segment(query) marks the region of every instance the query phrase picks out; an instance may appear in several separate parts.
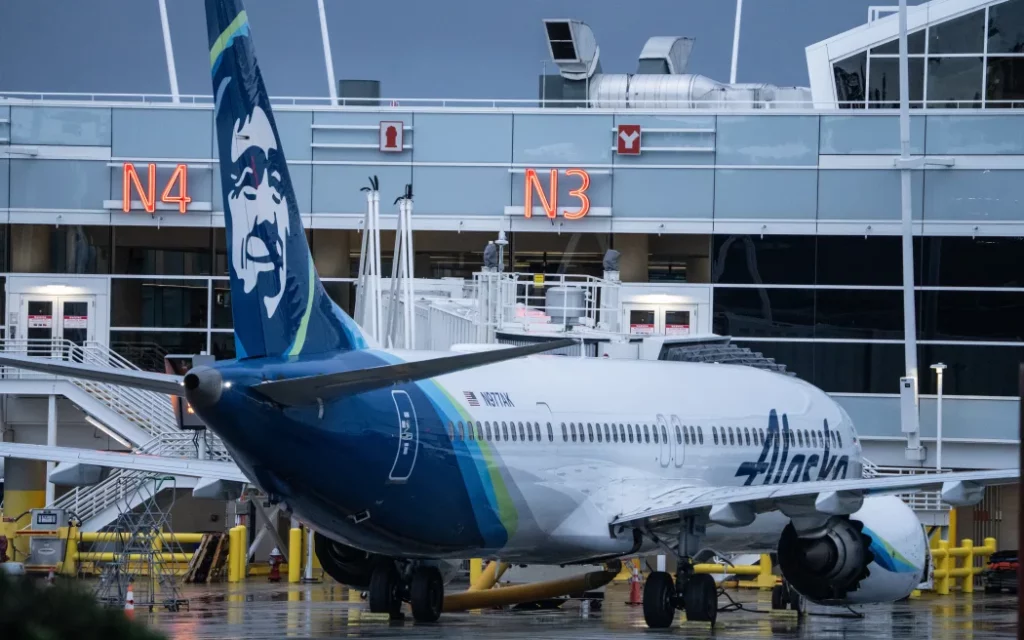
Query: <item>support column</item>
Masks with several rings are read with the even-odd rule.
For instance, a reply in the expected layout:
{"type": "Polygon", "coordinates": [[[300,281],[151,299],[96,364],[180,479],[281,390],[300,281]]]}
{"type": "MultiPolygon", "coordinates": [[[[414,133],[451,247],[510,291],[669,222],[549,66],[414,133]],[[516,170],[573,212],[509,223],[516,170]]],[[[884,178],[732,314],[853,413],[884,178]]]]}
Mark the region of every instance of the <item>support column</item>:
{"type": "Polygon", "coordinates": [[[620,281],[625,282],[648,282],[648,259],[649,255],[648,236],[644,234],[615,234],[614,239],[614,248],[620,252],[620,281]]]}
{"type": "MultiPolygon", "coordinates": [[[[57,414],[56,397],[53,393],[48,396],[47,423],[47,445],[52,447],[57,445],[57,414]]],[[[46,462],[45,505],[51,505],[55,497],[55,486],[50,480],[50,475],[53,471],[55,466],[55,462],[46,462]]]]}

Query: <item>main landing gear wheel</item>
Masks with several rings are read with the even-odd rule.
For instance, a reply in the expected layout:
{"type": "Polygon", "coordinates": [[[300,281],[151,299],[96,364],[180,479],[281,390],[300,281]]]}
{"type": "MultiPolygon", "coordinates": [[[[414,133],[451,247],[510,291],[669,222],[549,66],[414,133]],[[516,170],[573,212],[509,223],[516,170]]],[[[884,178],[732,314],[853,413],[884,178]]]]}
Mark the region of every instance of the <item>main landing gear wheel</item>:
{"type": "Polygon", "coordinates": [[[785,584],[773,586],[771,597],[772,610],[784,610],[789,609],[795,611],[800,618],[806,613],[806,602],[803,597],[791,587],[785,584]]]}
{"type": "Polygon", "coordinates": [[[683,599],[687,620],[709,622],[713,626],[716,620],[718,611],[717,602],[717,586],[712,577],[706,574],[695,574],[690,577],[683,589],[683,599]]]}
{"type": "Polygon", "coordinates": [[[776,585],[772,588],[771,597],[771,606],[772,610],[786,610],[788,603],[788,590],[782,585],[776,585]]]}
{"type": "Polygon", "coordinates": [[[435,622],[439,619],[443,608],[444,590],[443,580],[438,567],[419,567],[413,572],[410,589],[410,602],[414,620],[418,622],[430,623],[435,622]]]}
{"type": "Polygon", "coordinates": [[[386,613],[393,619],[399,617],[402,603],[400,577],[394,566],[387,564],[375,568],[371,576],[368,601],[371,613],[386,613]]]}
{"type": "Polygon", "coordinates": [[[645,621],[649,628],[668,628],[672,623],[675,616],[676,606],[676,596],[673,578],[666,572],[652,572],[646,580],[643,596],[643,611],[645,621]]]}

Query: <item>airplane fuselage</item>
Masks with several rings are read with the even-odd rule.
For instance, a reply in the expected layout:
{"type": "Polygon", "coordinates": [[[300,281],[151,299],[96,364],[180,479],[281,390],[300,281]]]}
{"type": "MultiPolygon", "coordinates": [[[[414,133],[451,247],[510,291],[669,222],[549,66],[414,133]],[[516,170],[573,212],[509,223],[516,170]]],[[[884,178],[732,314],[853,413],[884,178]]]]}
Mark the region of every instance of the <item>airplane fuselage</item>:
{"type": "MultiPolygon", "coordinates": [[[[376,554],[428,558],[498,557],[524,562],[570,562],[635,551],[633,537],[609,535],[609,519],[679,486],[736,486],[818,481],[861,476],[862,462],[852,423],[839,406],[820,390],[795,378],[743,366],[585,359],[556,356],[534,356],[298,407],[281,408],[246,388],[261,381],[358,369],[449,355],[445,353],[362,350],[295,360],[241,360],[216,365],[225,385],[218,402],[197,411],[227,444],[239,466],[267,492],[281,499],[298,517],[329,537],[376,554]]],[[[773,545],[786,519],[776,512],[742,529],[709,528],[707,542],[735,549],[773,545]]]]}

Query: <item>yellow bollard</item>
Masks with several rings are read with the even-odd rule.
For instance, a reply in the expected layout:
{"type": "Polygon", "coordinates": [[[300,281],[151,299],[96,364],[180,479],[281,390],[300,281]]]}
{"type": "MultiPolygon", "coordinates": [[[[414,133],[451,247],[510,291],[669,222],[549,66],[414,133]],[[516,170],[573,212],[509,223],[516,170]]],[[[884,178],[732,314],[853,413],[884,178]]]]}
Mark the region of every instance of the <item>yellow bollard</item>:
{"type": "Polygon", "coordinates": [[[471,585],[477,583],[483,572],[483,561],[479,558],[472,558],[470,561],[470,571],[469,576],[471,585]]]}
{"type": "Polygon", "coordinates": [[[289,558],[288,567],[288,583],[299,583],[301,578],[302,546],[303,532],[301,527],[291,528],[289,534],[289,545],[288,554],[289,558]]]}
{"type": "Polygon", "coordinates": [[[237,571],[236,567],[238,560],[238,548],[236,528],[233,527],[228,530],[228,559],[227,580],[230,584],[236,582],[236,577],[237,571]]]}
{"type": "Polygon", "coordinates": [[[962,578],[961,589],[962,593],[967,594],[973,593],[974,579],[973,569],[974,563],[973,541],[970,539],[963,539],[961,542],[962,548],[966,550],[964,558],[964,567],[967,571],[962,578]]]}
{"type": "Polygon", "coordinates": [[[940,595],[949,595],[949,573],[950,569],[949,542],[945,540],[940,540],[938,545],[941,556],[936,564],[941,570],[942,575],[934,581],[936,593],[940,595]]]}
{"type": "Polygon", "coordinates": [[[756,579],[756,586],[761,590],[770,590],[776,585],[776,577],[772,572],[772,563],[770,554],[761,554],[759,562],[759,567],[760,571],[756,579]]]}

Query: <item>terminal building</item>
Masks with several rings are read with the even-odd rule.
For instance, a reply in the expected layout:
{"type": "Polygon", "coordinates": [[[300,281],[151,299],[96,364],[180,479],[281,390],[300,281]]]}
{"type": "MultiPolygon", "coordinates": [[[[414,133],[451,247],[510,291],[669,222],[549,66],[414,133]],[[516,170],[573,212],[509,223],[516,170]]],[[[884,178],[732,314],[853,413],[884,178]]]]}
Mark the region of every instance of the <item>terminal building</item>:
{"type": "MultiPolygon", "coordinates": [[[[905,461],[898,386],[904,370],[900,219],[897,16],[884,15],[806,49],[810,87],[725,83],[687,72],[692,38],[651,38],[639,53],[636,69],[604,70],[600,58],[600,35],[578,20],[545,20],[550,58],[559,72],[539,78],[537,99],[512,102],[395,104],[372,82],[339,81],[339,100],[277,101],[274,108],[316,264],[333,298],[354,312],[369,178],[379,178],[382,228],[395,229],[399,197],[412,185],[414,276],[439,286],[460,288],[484,268],[486,246],[504,233],[504,269],[521,275],[604,279],[606,251],[619,251],[618,275],[624,293],[617,323],[624,335],[718,335],[764,356],[832,394],[854,417],[869,457],[883,466],[936,467],[936,377],[930,365],[944,363],[944,468],[996,468],[1016,466],[1019,363],[1024,359],[1024,44],[1024,0],[932,0],[909,10],[911,154],[944,159],[913,171],[912,197],[922,441],[928,454],[919,464],[905,461]]],[[[163,372],[169,357],[207,352],[218,359],[234,358],[223,219],[210,97],[0,94],[0,253],[2,328],[5,347],[42,355],[89,358],[163,372]]],[[[170,407],[45,380],[9,377],[1,382],[4,441],[115,450],[142,446],[177,428],[170,407]]],[[[47,484],[43,462],[6,460],[6,506],[35,507],[58,500],[67,488],[47,484]]],[[[962,512],[960,530],[1015,540],[1015,487],[989,498],[1002,507],[962,512]]],[[[394,234],[383,233],[383,273],[389,273],[394,234]]],[[[208,525],[223,505],[190,517],[208,525]]],[[[177,451],[191,456],[191,437],[177,451]]]]}

